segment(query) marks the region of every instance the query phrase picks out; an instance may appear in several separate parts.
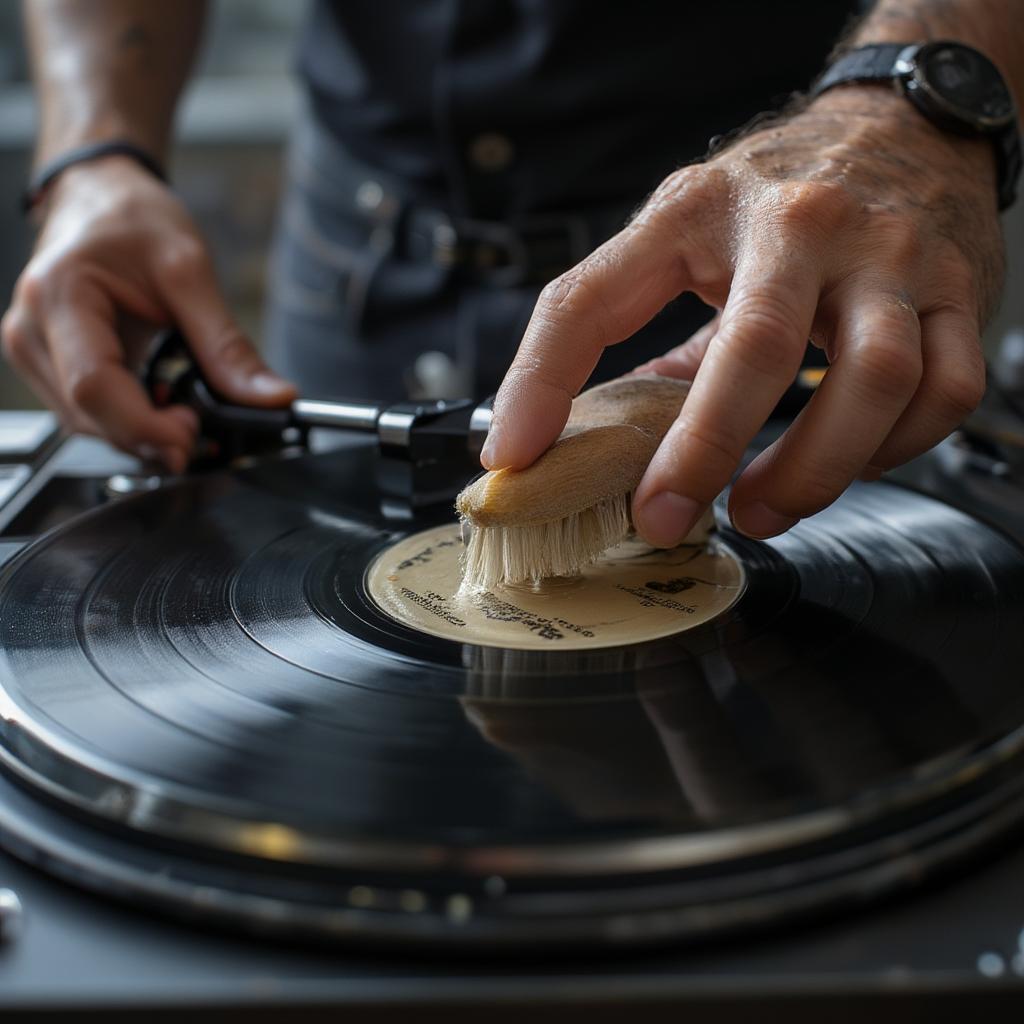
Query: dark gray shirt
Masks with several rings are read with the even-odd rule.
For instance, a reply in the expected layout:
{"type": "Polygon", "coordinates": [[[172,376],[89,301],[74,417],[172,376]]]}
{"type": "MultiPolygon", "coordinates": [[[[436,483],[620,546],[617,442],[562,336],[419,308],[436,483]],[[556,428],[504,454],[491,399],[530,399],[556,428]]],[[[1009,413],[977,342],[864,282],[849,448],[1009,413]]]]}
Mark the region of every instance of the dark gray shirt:
{"type": "Polygon", "coordinates": [[[500,219],[547,211],[576,210],[646,194],[672,168],[703,152],[711,135],[730,129],[814,78],[856,3],[852,0],[634,0],[628,3],[599,0],[315,0],[300,50],[300,69],[308,85],[316,116],[356,158],[407,180],[421,198],[469,216],[500,219]]]}

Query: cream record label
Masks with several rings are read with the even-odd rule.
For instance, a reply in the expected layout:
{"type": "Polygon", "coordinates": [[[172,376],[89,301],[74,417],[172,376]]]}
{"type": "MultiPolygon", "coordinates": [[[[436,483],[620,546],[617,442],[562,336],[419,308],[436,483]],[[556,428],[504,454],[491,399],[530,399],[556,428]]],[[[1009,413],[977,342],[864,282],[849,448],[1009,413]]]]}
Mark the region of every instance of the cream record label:
{"type": "Polygon", "coordinates": [[[463,545],[458,525],[450,524],[411,535],[380,554],[367,570],[366,589],[373,599],[391,618],[425,633],[471,644],[529,650],[576,650],[619,646],[659,639],[706,623],[731,607],[744,591],[744,571],[735,556],[717,539],[707,546],[658,550],[636,540],[625,540],[577,577],[553,579],[536,588],[529,584],[499,587],[478,593],[461,587],[463,545]]]}

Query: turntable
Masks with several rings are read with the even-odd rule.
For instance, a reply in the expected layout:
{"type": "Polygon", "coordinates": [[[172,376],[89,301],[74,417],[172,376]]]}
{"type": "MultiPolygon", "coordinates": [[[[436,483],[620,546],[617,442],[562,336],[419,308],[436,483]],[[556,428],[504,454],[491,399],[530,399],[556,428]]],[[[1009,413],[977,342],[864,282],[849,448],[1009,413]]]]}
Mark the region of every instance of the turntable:
{"type": "MultiPolygon", "coordinates": [[[[95,929],[136,963],[150,941],[166,965],[187,963],[233,1006],[259,1002],[252,991],[216,989],[212,964],[254,959],[277,998],[304,1001],[347,965],[329,1005],[400,1005],[387,979],[397,971],[420,999],[453,1012],[498,1000],[567,1008],[605,999],[655,1010],[800,991],[817,1016],[830,981],[861,997],[924,994],[947,1010],[968,994],[994,1007],[1024,997],[1024,857],[1016,844],[1024,810],[1024,497],[1019,453],[990,439],[1006,408],[984,409],[971,430],[881,483],[855,485],[835,506],[769,543],[732,533],[720,509],[718,539],[698,570],[687,552],[630,551],[621,600],[680,626],[610,631],[557,593],[490,595],[502,629],[492,636],[462,632],[448,592],[418,590],[409,568],[459,555],[449,496],[471,471],[467,445],[487,413],[462,405],[344,413],[375,436],[333,431],[331,443],[292,424],[233,424],[219,446],[259,454],[177,480],[153,479],[97,442],[40,436],[10,456],[9,492],[0,521],[0,847],[0,881],[21,894],[27,925],[0,960],[0,1002],[38,969],[18,957],[46,958],[39,941],[95,929]],[[419,627],[402,620],[378,585],[387,580],[420,609],[419,627]]],[[[337,408],[306,408],[306,427],[339,426],[337,408]]]]}

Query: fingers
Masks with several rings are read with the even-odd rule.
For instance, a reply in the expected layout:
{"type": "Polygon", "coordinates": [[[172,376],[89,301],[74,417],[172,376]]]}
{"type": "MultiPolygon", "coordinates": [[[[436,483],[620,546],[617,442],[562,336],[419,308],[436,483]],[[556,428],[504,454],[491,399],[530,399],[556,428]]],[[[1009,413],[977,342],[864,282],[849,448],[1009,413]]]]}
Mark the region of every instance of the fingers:
{"type": "Polygon", "coordinates": [[[712,339],[719,329],[720,321],[720,314],[716,314],[711,320],[680,345],[661,356],[652,359],[636,367],[631,373],[651,373],[682,380],[693,380],[712,339]]]}
{"type": "Polygon", "coordinates": [[[808,405],[780,439],[751,463],[736,483],[729,498],[732,521],[741,532],[756,538],[773,536],[832,503],[855,480],[890,435],[916,393],[922,374],[920,327],[915,310],[902,296],[866,287],[854,289],[842,302],[840,317],[836,325],[835,360],[808,405]]]}
{"type": "Polygon", "coordinates": [[[921,338],[923,362],[923,375],[916,393],[885,440],[871,457],[865,475],[869,478],[878,476],[882,470],[897,466],[925,452],[951,433],[980,404],[985,388],[985,364],[981,349],[977,316],[963,308],[946,307],[921,316],[921,338]]]}
{"type": "Polygon", "coordinates": [[[31,389],[44,404],[53,411],[68,429],[80,429],[84,426],[63,400],[63,396],[54,384],[56,374],[44,340],[34,327],[23,306],[15,305],[6,312],[0,324],[0,337],[6,360],[24,379],[31,389]]]}
{"type": "Polygon", "coordinates": [[[496,396],[490,432],[480,459],[486,468],[527,467],[554,441],[566,423],[572,399],[592,372],[604,348],[628,338],[688,286],[689,276],[682,254],[679,227],[653,216],[631,225],[542,291],[516,356],[496,396]]]}
{"type": "Polygon", "coordinates": [[[632,499],[634,525],[642,537],[656,546],[670,547],[680,542],[703,511],[728,482],[744,452],[797,373],[813,321],[821,283],[813,249],[805,248],[803,259],[788,259],[763,249],[738,266],[718,330],[710,342],[680,416],[663,439],[632,499]]]}
{"type": "Polygon", "coordinates": [[[232,317],[217,285],[213,267],[201,243],[187,240],[175,243],[175,248],[163,258],[156,284],[174,320],[181,329],[205,376],[214,389],[230,401],[254,406],[280,406],[296,398],[296,387],[276,375],[265,363],[232,317]]]}
{"type": "Polygon", "coordinates": [[[138,379],[124,364],[124,352],[114,328],[114,311],[96,291],[69,289],[62,302],[56,304],[45,326],[47,342],[55,371],[53,379],[60,388],[63,402],[88,417],[101,434],[123,449],[146,457],[159,456],[173,473],[184,471],[194,444],[198,425],[194,413],[180,407],[161,410],[154,408],[138,379]]]}
{"type": "Polygon", "coordinates": [[[232,400],[257,405],[277,405],[294,397],[294,389],[271,373],[233,322],[219,293],[207,251],[187,213],[172,194],[130,165],[103,161],[69,177],[50,207],[33,256],[18,281],[3,331],[4,352],[35,389],[73,428],[99,433],[126,450],[163,459],[172,469],[183,469],[197,432],[196,415],[183,407],[155,409],[128,365],[135,347],[126,326],[139,319],[148,325],[175,324],[182,328],[212,386],[232,400]]]}
{"type": "Polygon", "coordinates": [[[641,536],[659,547],[677,544],[732,477],[743,455],[797,373],[809,337],[824,347],[832,366],[815,396],[779,441],[752,463],[733,487],[731,510],[736,527],[755,537],[771,536],[831,503],[852,481],[914,457],[944,437],[980,400],[984,376],[976,334],[990,288],[967,249],[953,241],[901,193],[864,203],[863,192],[827,175],[796,176],[773,144],[670,177],[634,224],[544,291],[511,369],[496,398],[492,431],[481,460],[487,468],[525,468],[554,441],[566,422],[572,398],[590,375],[604,347],[627,338],[684,288],[724,311],[689,341],[637,370],[694,379],[686,404],[663,440],[633,496],[633,522],[641,536]],[[749,176],[744,164],[760,156],[772,161],[768,178],[749,176]]]}

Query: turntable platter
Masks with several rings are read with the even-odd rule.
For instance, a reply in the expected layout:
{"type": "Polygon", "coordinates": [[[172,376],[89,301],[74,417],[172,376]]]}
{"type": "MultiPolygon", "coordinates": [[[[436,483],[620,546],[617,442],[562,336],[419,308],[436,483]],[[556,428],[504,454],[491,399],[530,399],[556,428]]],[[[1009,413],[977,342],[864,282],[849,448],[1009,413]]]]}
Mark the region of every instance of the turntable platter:
{"type": "Polygon", "coordinates": [[[475,942],[623,942],[699,934],[854,899],[907,882],[1002,831],[1019,815],[1024,744],[1024,553],[1010,537],[930,497],[888,484],[857,485],[835,506],[767,544],[723,531],[723,542],[742,564],[747,587],[737,602],[705,625],[647,642],[600,649],[509,650],[441,639],[395,622],[367,595],[364,580],[373,559],[409,532],[384,518],[367,488],[372,451],[356,449],[193,479],[89,513],[29,546],[0,573],[0,762],[19,793],[0,812],[0,842],[79,882],[158,902],[201,903],[230,919],[299,932],[475,942]],[[52,836],[59,819],[78,837],[73,851],[52,836]]]}

